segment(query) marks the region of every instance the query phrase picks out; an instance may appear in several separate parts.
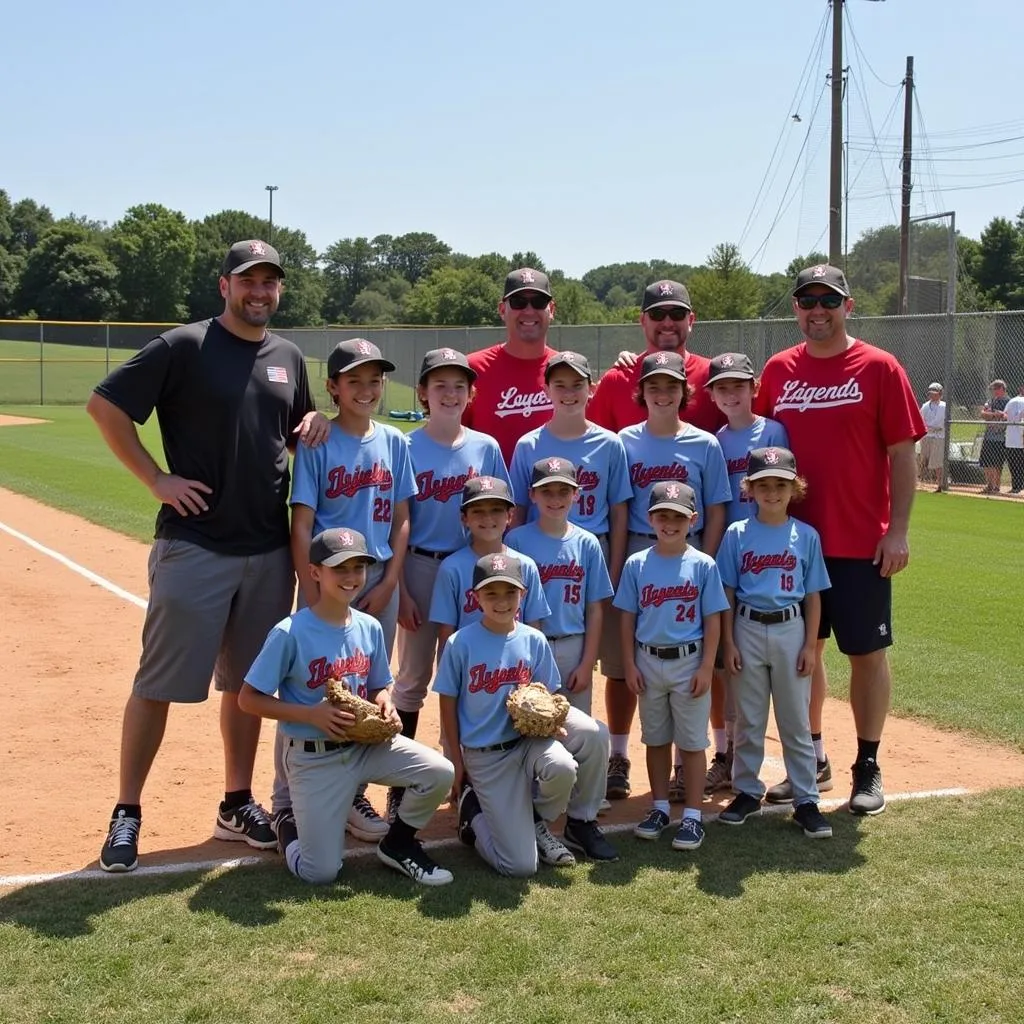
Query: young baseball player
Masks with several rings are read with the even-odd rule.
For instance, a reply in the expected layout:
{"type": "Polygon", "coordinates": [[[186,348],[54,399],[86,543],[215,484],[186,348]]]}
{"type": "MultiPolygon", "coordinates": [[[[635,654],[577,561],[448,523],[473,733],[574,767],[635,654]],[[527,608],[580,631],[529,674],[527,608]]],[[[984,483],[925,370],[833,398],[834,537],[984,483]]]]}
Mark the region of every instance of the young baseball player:
{"type": "MultiPolygon", "coordinates": [[[[546,823],[567,812],[565,835],[580,850],[597,859],[616,860],[617,855],[596,824],[596,801],[583,808],[577,789],[577,760],[560,740],[519,737],[504,705],[511,688],[535,680],[556,691],[561,682],[548,644],[540,631],[516,621],[525,587],[521,558],[510,551],[484,555],[474,565],[473,587],[482,610],[481,619],[458,630],[446,643],[433,687],[440,697],[442,727],[455,767],[455,782],[459,790],[459,834],[463,842],[475,846],[481,857],[502,875],[533,876],[540,860],[559,866],[576,863],[571,851],[552,836],[546,823]]],[[[598,760],[598,783],[603,764],[598,760]]]]}
{"type": "MultiPolygon", "coordinates": [[[[387,656],[390,662],[396,634],[399,598],[399,584],[409,536],[409,500],[416,492],[406,437],[394,427],[371,419],[380,402],[385,373],[396,369],[373,343],[357,338],[339,342],[329,356],[327,390],[337,409],[327,442],[319,448],[296,451],[292,492],[291,548],[299,585],[299,606],[313,604],[317,597],[317,583],[307,569],[311,537],[329,528],[349,528],[363,533],[375,562],[368,572],[365,586],[354,602],[355,607],[378,619],[383,629],[387,656]]],[[[387,822],[378,814],[363,792],[358,793],[348,817],[348,829],[356,838],[377,842],[387,831],[387,822]]],[[[275,817],[290,805],[283,766],[284,737],[279,735],[275,742],[275,780],[272,808],[275,817]]]]}
{"type": "Polygon", "coordinates": [[[345,739],[354,716],[324,701],[326,682],[341,679],[355,693],[378,704],[385,715],[398,719],[390,695],[391,676],[380,623],[352,606],[365,584],[367,569],[374,561],[364,537],[355,530],[333,529],[316,534],[308,555],[308,570],[317,584],[317,599],[275,626],[245,678],[238,702],[247,713],[278,720],[285,740],[284,764],[294,810],[278,818],[278,839],[290,872],[311,883],[326,884],[335,880],[344,860],[346,814],[359,787],[369,781],[407,787],[400,812],[376,848],[380,861],[422,884],[436,886],[452,882],[452,874],[432,861],[416,837],[451,788],[454,766],[437,752],[399,735],[381,744],[360,744],[345,739]]]}
{"type": "Polygon", "coordinates": [[[536,562],[551,613],[541,621],[540,627],[548,639],[562,682],[562,691],[572,705],[588,716],[591,712],[593,675],[602,631],[604,602],[614,593],[598,540],[593,534],[569,521],[570,510],[577,507],[579,489],[576,466],[565,458],[550,456],[539,460],[533,465],[529,496],[538,515],[536,520],[510,531],[506,540],[513,549],[527,555],[536,562]]]}
{"type": "Polygon", "coordinates": [[[724,824],[739,825],[759,810],[766,790],[759,777],[763,761],[769,702],[773,705],[786,769],[793,790],[794,818],[809,838],[830,838],[833,830],[818,808],[817,762],[809,724],[810,686],[821,611],[821,592],[830,586],[817,531],[789,515],[789,503],[804,496],[807,484],[798,476],[795,458],[789,448],[772,446],[751,450],[743,486],[757,505],[756,515],[728,527],[717,559],[729,604],[723,620],[723,653],[736,708],[733,785],[738,795],[718,817],[724,824]]]}
{"type": "MultiPolygon", "coordinates": [[[[749,357],[742,353],[728,352],[711,359],[707,387],[716,406],[728,421],[715,433],[726,462],[732,497],[726,508],[727,525],[747,518],[753,511],[753,499],[746,494],[741,485],[746,472],[748,453],[754,448],[771,445],[784,447],[789,443],[784,427],[776,421],[754,413],[752,407],[757,388],[757,380],[749,357]]],[[[731,787],[734,711],[729,704],[724,672],[719,658],[712,684],[711,726],[715,752],[708,769],[705,785],[705,795],[731,787]]]]}
{"type": "Polygon", "coordinates": [[[700,810],[705,776],[711,677],[721,629],[721,614],[728,606],[714,558],[687,544],[687,534],[698,520],[697,499],[693,488],[683,483],[659,481],[650,488],[648,523],[656,537],[654,545],[627,558],[613,604],[622,611],[621,634],[626,685],[637,696],[653,805],[646,818],[634,828],[635,837],[656,841],[670,823],[668,787],[672,764],[672,742],[682,751],[685,792],[683,816],[672,843],[674,849],[697,849],[705,839],[700,810]]]}

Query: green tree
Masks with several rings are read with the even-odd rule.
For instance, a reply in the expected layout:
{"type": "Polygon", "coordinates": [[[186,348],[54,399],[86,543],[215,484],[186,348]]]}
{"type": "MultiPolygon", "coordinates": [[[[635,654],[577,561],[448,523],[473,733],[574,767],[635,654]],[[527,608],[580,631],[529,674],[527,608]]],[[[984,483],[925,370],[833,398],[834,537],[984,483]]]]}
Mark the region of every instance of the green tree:
{"type": "Polygon", "coordinates": [[[325,311],[328,320],[334,321],[341,315],[350,316],[353,300],[364,289],[372,285],[379,272],[374,245],[365,237],[341,239],[333,243],[323,255],[326,288],[325,311]]]}
{"type": "Polygon", "coordinates": [[[24,261],[23,257],[10,253],[0,245],[0,318],[10,318],[15,316],[15,302],[24,261]]]}
{"type": "Polygon", "coordinates": [[[367,288],[362,290],[356,297],[351,306],[350,316],[352,324],[391,324],[396,322],[398,318],[398,307],[387,295],[374,289],[367,288]]]}
{"type": "Polygon", "coordinates": [[[792,283],[801,270],[811,266],[830,263],[828,255],[819,251],[813,251],[804,256],[798,256],[791,260],[784,271],[785,275],[792,283]]]}
{"type": "Polygon", "coordinates": [[[547,268],[543,260],[532,250],[524,252],[516,252],[512,254],[509,263],[509,271],[525,267],[527,267],[547,273],[547,268]]]}
{"type": "Polygon", "coordinates": [[[411,232],[394,238],[387,236],[377,236],[372,243],[379,253],[382,247],[376,245],[379,239],[388,239],[386,254],[379,264],[381,269],[398,274],[412,284],[431,271],[445,264],[452,248],[432,234],[427,232],[411,232]]]}
{"type": "Polygon", "coordinates": [[[501,322],[496,314],[502,288],[490,277],[475,267],[449,267],[436,269],[416,284],[405,299],[404,317],[410,324],[422,324],[464,326],[495,325],[501,322]]]}
{"type": "Polygon", "coordinates": [[[998,217],[993,219],[981,233],[979,257],[975,274],[978,285],[993,301],[1008,309],[1024,308],[1024,233],[1006,218],[998,217]]]}
{"type": "Polygon", "coordinates": [[[761,283],[743,261],[738,247],[732,243],[720,243],[713,248],[704,266],[688,275],[686,285],[698,316],[704,320],[731,320],[752,319],[760,314],[763,300],[761,283]]]}
{"type": "Polygon", "coordinates": [[[54,223],[53,215],[46,206],[41,206],[30,199],[23,199],[14,204],[9,215],[10,232],[9,251],[15,254],[26,255],[38,245],[42,236],[54,223]]]}
{"type": "Polygon", "coordinates": [[[556,320],[567,325],[594,324],[608,322],[608,310],[580,280],[565,279],[558,284],[556,291],[556,320]]]}
{"type": "Polygon", "coordinates": [[[10,220],[13,207],[8,194],[5,189],[0,189],[0,246],[6,250],[10,245],[12,233],[11,220],[10,220]]]}

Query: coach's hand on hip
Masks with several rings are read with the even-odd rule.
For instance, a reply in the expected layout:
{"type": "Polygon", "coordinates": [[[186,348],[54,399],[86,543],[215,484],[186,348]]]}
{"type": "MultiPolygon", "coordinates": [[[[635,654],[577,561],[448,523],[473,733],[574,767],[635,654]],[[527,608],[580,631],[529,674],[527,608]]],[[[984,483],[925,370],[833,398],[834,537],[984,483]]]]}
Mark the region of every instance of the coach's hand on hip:
{"type": "Polygon", "coordinates": [[[884,577],[891,577],[906,568],[909,562],[909,547],[906,533],[894,532],[890,530],[882,538],[876,548],[872,564],[880,565],[880,574],[884,577]]]}
{"type": "Polygon", "coordinates": [[[151,487],[151,493],[160,501],[173,507],[178,514],[182,516],[208,511],[208,506],[201,495],[212,493],[212,489],[200,481],[188,479],[172,474],[160,472],[151,487]]]}

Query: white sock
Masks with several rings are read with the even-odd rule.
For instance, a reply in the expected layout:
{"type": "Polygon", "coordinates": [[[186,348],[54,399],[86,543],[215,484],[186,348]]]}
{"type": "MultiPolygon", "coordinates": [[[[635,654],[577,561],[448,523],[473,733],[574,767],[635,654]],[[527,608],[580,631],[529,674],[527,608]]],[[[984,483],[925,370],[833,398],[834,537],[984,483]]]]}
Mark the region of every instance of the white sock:
{"type": "Polygon", "coordinates": [[[701,810],[687,807],[683,812],[683,820],[690,819],[700,821],[702,818],[701,810]]]}
{"type": "Polygon", "coordinates": [[[817,739],[813,740],[813,744],[816,758],[818,762],[823,762],[825,759],[825,753],[823,741],[820,737],[817,739]]]}
{"type": "Polygon", "coordinates": [[[725,728],[716,728],[712,729],[716,753],[725,753],[727,749],[728,743],[727,732],[725,728]]]}
{"type": "Polygon", "coordinates": [[[626,757],[628,750],[629,733],[625,734],[610,734],[610,754],[626,757]]]}
{"type": "Polygon", "coordinates": [[[653,803],[654,809],[663,812],[666,816],[670,816],[670,805],[668,800],[654,800],[653,803]]]}

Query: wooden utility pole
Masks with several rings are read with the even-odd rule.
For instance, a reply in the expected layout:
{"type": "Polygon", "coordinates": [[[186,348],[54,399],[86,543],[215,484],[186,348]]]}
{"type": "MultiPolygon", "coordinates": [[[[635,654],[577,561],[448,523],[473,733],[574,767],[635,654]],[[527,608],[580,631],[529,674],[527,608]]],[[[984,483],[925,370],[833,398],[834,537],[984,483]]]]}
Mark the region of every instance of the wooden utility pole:
{"type": "Polygon", "coordinates": [[[904,82],[905,98],[903,141],[901,209],[899,263],[898,312],[902,315],[908,314],[910,217],[912,182],[911,176],[912,148],[913,71],[914,61],[913,55],[906,58],[906,76],[904,82]]]}
{"type": "Polygon", "coordinates": [[[842,229],[843,127],[843,60],[842,27],[843,0],[831,0],[833,9],[832,30],[831,113],[829,228],[829,261],[834,266],[841,267],[843,259],[842,229]]]}

